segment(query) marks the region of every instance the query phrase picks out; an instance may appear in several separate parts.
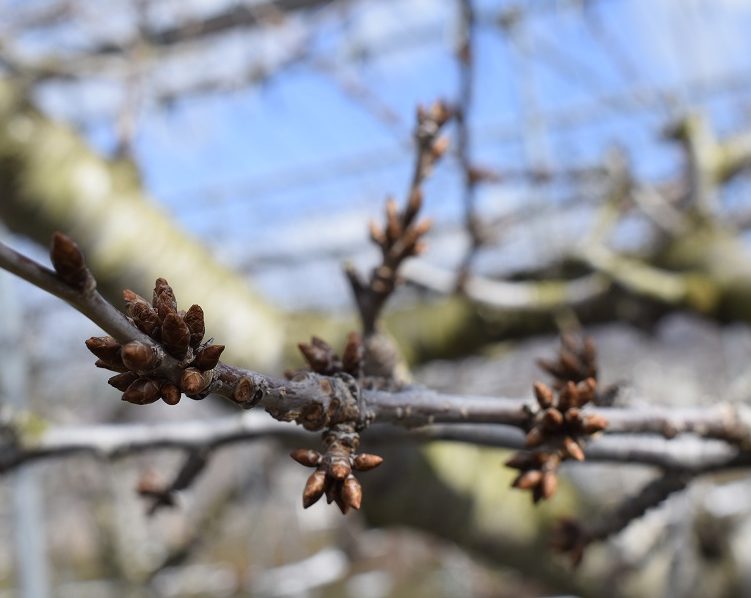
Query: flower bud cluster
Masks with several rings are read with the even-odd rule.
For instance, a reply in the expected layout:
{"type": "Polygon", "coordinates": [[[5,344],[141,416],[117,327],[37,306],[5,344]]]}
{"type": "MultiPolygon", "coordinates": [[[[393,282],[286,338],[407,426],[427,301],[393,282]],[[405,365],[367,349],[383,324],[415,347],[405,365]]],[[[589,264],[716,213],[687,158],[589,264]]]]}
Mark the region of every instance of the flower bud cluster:
{"type": "Polygon", "coordinates": [[[179,311],[173,290],[164,278],[158,278],[156,282],[151,303],[129,289],[123,292],[129,320],[139,329],[155,341],[153,345],[134,340],[122,345],[111,337],[92,337],[86,341],[87,348],[98,358],[96,365],[119,373],[108,380],[109,384],[123,392],[122,399],[133,404],[143,405],[153,403],[160,399],[171,405],[178,404],[182,393],[194,399],[200,399],[212,380],[213,372],[224,349],[223,345],[202,343],[205,332],[204,315],[200,306],[194,304],[186,311],[179,311]],[[157,372],[166,353],[178,360],[181,371],[179,380],[174,381],[157,372]]]}
{"type": "Polygon", "coordinates": [[[368,471],[380,465],[383,460],[380,456],[364,453],[357,453],[360,435],[345,426],[336,426],[324,432],[323,439],[325,449],[323,453],[309,449],[297,449],[290,454],[293,459],[304,466],[317,468],[308,479],[303,492],[303,507],[307,508],[313,505],[325,494],[328,504],[335,502],[344,515],[352,508],[359,511],[362,499],[362,487],[352,471],[368,471]]]}
{"type": "Polygon", "coordinates": [[[511,486],[531,491],[534,502],[551,497],[555,492],[558,484],[557,471],[561,462],[568,459],[585,461],[584,443],[585,439],[606,429],[608,421],[599,414],[588,414],[583,408],[597,399],[597,375],[596,352],[591,339],[585,339],[579,343],[572,337],[564,337],[558,359],[554,361],[540,360],[541,367],[556,376],[552,387],[537,381],[533,386],[538,408],[530,408],[525,445],[533,451],[520,451],[510,458],[506,465],[520,471],[511,486]]]}

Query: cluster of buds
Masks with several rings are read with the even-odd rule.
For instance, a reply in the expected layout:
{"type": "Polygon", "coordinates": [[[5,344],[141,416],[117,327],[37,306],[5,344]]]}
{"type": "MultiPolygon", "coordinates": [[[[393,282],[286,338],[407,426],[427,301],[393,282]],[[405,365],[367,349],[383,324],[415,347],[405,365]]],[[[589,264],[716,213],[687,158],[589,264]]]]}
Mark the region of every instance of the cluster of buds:
{"type": "Polygon", "coordinates": [[[441,130],[455,114],[455,110],[445,102],[438,100],[428,107],[418,106],[417,111],[417,126],[415,130],[415,137],[418,147],[418,154],[424,162],[418,164],[418,175],[424,178],[430,174],[430,169],[437,161],[441,159],[448,149],[448,138],[440,136],[441,130]]]}
{"type": "Polygon", "coordinates": [[[561,462],[568,459],[583,461],[585,457],[583,446],[584,439],[606,429],[608,421],[600,415],[586,413],[583,408],[597,399],[597,368],[595,347],[591,339],[585,339],[579,343],[573,337],[563,336],[558,361],[540,361],[541,367],[555,376],[552,387],[540,382],[535,382],[533,387],[538,409],[530,408],[526,439],[527,448],[536,450],[517,452],[505,465],[521,471],[511,486],[532,492],[533,502],[552,497],[557,487],[557,470],[561,462]]]}
{"type": "Polygon", "coordinates": [[[346,374],[352,377],[361,388],[380,389],[389,388],[393,381],[389,376],[373,367],[374,362],[381,364],[390,372],[392,361],[397,358],[391,354],[394,350],[390,344],[378,341],[384,337],[373,336],[369,338],[367,344],[363,342],[361,335],[353,331],[348,334],[341,356],[325,341],[316,336],[312,337],[310,343],[298,343],[298,347],[308,367],[306,370],[285,370],[285,377],[290,380],[305,372],[310,371],[327,376],[346,374]]]}
{"type": "Polygon", "coordinates": [[[213,372],[224,349],[224,345],[202,344],[205,331],[203,310],[199,305],[192,305],[186,312],[178,311],[175,296],[172,289],[165,279],[156,279],[152,303],[130,290],[123,291],[129,319],[136,327],[154,340],[158,345],[149,345],[135,340],[121,346],[113,337],[93,337],[86,341],[87,348],[98,358],[96,365],[119,373],[108,380],[109,384],[123,392],[122,400],[143,406],[161,399],[172,406],[180,401],[181,392],[194,399],[200,399],[212,380],[213,372]],[[175,383],[154,372],[162,362],[162,351],[174,357],[182,371],[179,380],[175,383]]]}
{"type": "Polygon", "coordinates": [[[579,383],[591,378],[597,380],[598,376],[597,363],[597,354],[594,342],[590,337],[581,338],[570,334],[562,334],[561,339],[561,344],[556,360],[540,359],[536,361],[538,366],[553,377],[553,388],[558,389],[563,387],[569,382],[579,383]]]}
{"type": "Polygon", "coordinates": [[[541,452],[521,451],[516,453],[506,462],[506,466],[521,471],[513,481],[512,487],[531,492],[532,499],[536,503],[543,499],[547,499],[553,496],[558,486],[557,470],[561,459],[556,452],[541,452]]]}
{"type": "Polygon", "coordinates": [[[418,147],[418,160],[413,183],[404,209],[400,212],[393,197],[387,200],[385,224],[383,227],[372,221],[369,226],[370,238],[381,250],[383,259],[382,264],[373,271],[370,285],[373,292],[380,295],[388,295],[393,291],[397,281],[397,270],[401,263],[408,258],[419,255],[425,251],[425,244],[422,239],[431,227],[431,222],[427,220],[417,221],[417,216],[422,206],[421,182],[429,175],[434,165],[438,162],[448,149],[448,137],[440,137],[440,131],[453,114],[452,109],[443,102],[435,102],[429,109],[419,107],[417,113],[417,124],[415,135],[418,147]]]}
{"type": "MultiPolygon", "coordinates": [[[[178,311],[174,292],[165,279],[159,278],[156,282],[151,303],[128,289],[123,294],[127,307],[128,321],[152,339],[155,344],[133,341],[121,345],[114,337],[92,337],[86,341],[87,348],[97,357],[96,366],[118,373],[107,381],[123,393],[122,400],[139,405],[149,404],[161,399],[171,405],[178,403],[182,393],[197,399],[203,398],[225,346],[206,343],[202,344],[205,331],[203,310],[197,304],[184,311],[178,311]],[[157,371],[166,353],[176,359],[181,370],[179,379],[172,380],[157,371]]],[[[54,233],[50,253],[52,263],[59,278],[73,289],[84,294],[94,292],[96,281],[86,266],[83,254],[74,241],[61,233],[54,233]]],[[[244,379],[238,385],[237,395],[241,398],[249,392],[248,381],[244,379]]]]}
{"type": "Polygon", "coordinates": [[[362,487],[352,471],[368,471],[380,465],[383,460],[380,456],[364,453],[357,453],[359,442],[359,434],[346,426],[337,426],[326,431],[323,436],[325,449],[323,454],[311,449],[297,449],[290,454],[293,459],[304,466],[317,468],[308,479],[303,492],[303,507],[307,508],[314,504],[325,494],[328,504],[335,502],[344,515],[351,509],[359,510],[362,499],[362,487]]]}
{"type": "MultiPolygon", "coordinates": [[[[362,487],[352,471],[367,471],[380,465],[384,459],[376,455],[358,452],[359,438],[354,422],[337,424],[323,432],[324,453],[309,449],[298,449],[289,454],[293,459],[304,466],[317,468],[308,479],[303,492],[303,507],[307,508],[314,504],[325,494],[329,504],[335,502],[344,515],[351,509],[359,510],[362,499],[362,487]]],[[[312,372],[327,376],[342,376],[354,383],[363,381],[363,363],[364,347],[359,333],[351,332],[348,336],[341,358],[329,344],[317,337],[312,337],[310,344],[300,342],[298,347],[312,372]]],[[[289,378],[294,378],[300,371],[289,371],[284,374],[289,378]]]]}
{"type": "MultiPolygon", "coordinates": [[[[310,344],[304,343],[298,343],[298,347],[310,369],[316,373],[329,376],[339,373],[347,373],[357,380],[362,377],[363,358],[364,350],[362,340],[359,334],[353,331],[347,337],[346,343],[341,358],[327,342],[315,336],[311,338],[310,344]]],[[[296,372],[290,371],[285,373],[288,378],[293,378],[296,372]]]]}
{"type": "Polygon", "coordinates": [[[369,227],[371,240],[380,248],[383,258],[382,264],[373,270],[371,282],[371,288],[375,294],[388,295],[392,293],[398,281],[397,272],[399,267],[407,258],[419,255],[424,252],[426,246],[422,238],[429,231],[431,224],[430,220],[414,221],[422,203],[421,194],[418,192],[412,195],[404,210],[400,214],[395,200],[391,198],[386,201],[386,222],[383,228],[371,220],[369,227]]]}
{"type": "Polygon", "coordinates": [[[418,221],[418,215],[423,203],[422,183],[449,148],[448,138],[441,136],[441,130],[455,112],[445,102],[437,101],[428,108],[419,107],[417,111],[417,124],[414,132],[417,148],[417,155],[415,167],[404,208],[400,211],[394,198],[387,199],[385,221],[383,225],[373,222],[369,224],[370,238],[380,249],[382,256],[381,263],[372,271],[368,282],[350,265],[346,271],[357,302],[366,336],[371,335],[384,304],[399,283],[398,270],[406,259],[421,254],[425,249],[423,238],[432,224],[426,220],[418,221]]]}
{"type": "Polygon", "coordinates": [[[533,448],[544,444],[559,443],[563,457],[583,461],[585,457],[579,439],[604,430],[607,426],[607,421],[600,415],[583,413],[582,408],[593,400],[596,392],[597,384],[594,378],[588,378],[577,384],[569,380],[556,394],[550,387],[541,382],[534,382],[534,393],[540,408],[532,415],[532,421],[526,437],[526,446],[533,448]]]}

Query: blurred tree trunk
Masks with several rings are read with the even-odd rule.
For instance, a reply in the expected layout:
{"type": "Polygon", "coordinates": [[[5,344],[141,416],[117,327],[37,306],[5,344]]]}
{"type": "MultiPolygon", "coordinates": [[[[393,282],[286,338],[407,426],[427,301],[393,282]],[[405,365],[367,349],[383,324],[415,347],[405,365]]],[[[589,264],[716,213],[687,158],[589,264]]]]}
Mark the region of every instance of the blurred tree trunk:
{"type": "Polygon", "coordinates": [[[0,215],[11,229],[46,245],[54,231],[61,230],[80,242],[104,293],[117,305],[123,305],[119,295],[126,286],[150,298],[155,278],[167,277],[180,300],[201,304],[206,314],[208,331],[226,346],[230,358],[264,369],[277,367],[280,363],[284,337],[281,314],[262,299],[238,275],[222,265],[196,240],[187,235],[176,225],[173,217],[161,210],[145,195],[135,167],[128,161],[105,159],[98,155],[70,128],[47,118],[34,108],[18,90],[6,83],[0,83],[0,186],[3,190],[0,215]]]}
{"type": "Polygon", "coordinates": [[[422,450],[411,447],[379,447],[378,451],[389,465],[362,476],[365,497],[362,510],[369,526],[408,526],[457,544],[490,564],[515,569],[524,576],[557,592],[567,592],[582,596],[602,595],[596,589],[603,579],[591,570],[581,576],[569,567],[565,557],[555,557],[545,541],[549,536],[547,528],[551,520],[572,510],[573,488],[565,485],[560,489],[555,501],[536,506],[532,505],[527,494],[509,489],[515,473],[501,465],[508,455],[505,451],[445,443],[433,443],[422,450]]]}

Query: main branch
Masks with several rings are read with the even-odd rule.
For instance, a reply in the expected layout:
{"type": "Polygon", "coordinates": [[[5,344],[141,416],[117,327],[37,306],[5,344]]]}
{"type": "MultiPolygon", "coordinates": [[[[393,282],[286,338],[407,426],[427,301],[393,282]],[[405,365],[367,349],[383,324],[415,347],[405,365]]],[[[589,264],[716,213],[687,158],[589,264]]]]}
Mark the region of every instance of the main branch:
{"type": "MultiPolygon", "coordinates": [[[[427,388],[408,386],[391,391],[360,389],[344,376],[327,376],[309,373],[286,380],[219,362],[212,371],[211,381],[201,394],[216,394],[247,408],[259,404],[279,421],[293,421],[311,430],[319,430],[357,418],[359,425],[376,422],[400,425],[411,428],[439,423],[495,423],[523,428],[529,424],[533,402],[525,399],[440,394],[427,388]]],[[[743,405],[722,405],[679,409],[654,406],[634,408],[592,408],[591,413],[605,417],[608,423],[607,433],[657,434],[667,438],[686,433],[723,440],[746,447],[751,439],[751,409],[743,405]]],[[[151,372],[180,383],[183,369],[177,359],[161,351],[159,344],[142,332],[92,288],[77,290],[60,278],[58,274],[0,243],[0,267],[9,271],[69,303],[121,343],[140,342],[159,353],[161,363],[151,372]]]]}

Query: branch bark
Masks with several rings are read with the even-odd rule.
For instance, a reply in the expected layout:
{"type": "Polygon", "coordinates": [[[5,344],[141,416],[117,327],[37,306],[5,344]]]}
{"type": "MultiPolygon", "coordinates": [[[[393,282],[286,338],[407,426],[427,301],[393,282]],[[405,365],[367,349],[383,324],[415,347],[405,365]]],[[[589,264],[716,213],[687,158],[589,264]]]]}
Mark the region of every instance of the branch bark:
{"type": "MultiPolygon", "coordinates": [[[[214,393],[247,408],[260,404],[275,418],[282,421],[294,421],[311,430],[323,429],[338,423],[357,421],[362,427],[370,423],[388,423],[411,428],[438,423],[495,423],[525,428],[529,423],[533,403],[524,399],[444,395],[422,387],[404,387],[392,392],[357,388],[354,379],[340,376],[323,376],[311,373],[285,380],[219,362],[213,371],[213,377],[205,393],[214,393]]],[[[595,408],[589,412],[607,418],[609,433],[632,433],[655,434],[671,438],[679,434],[689,433],[708,438],[717,438],[746,447],[751,443],[751,408],[739,404],[677,409],[646,405],[637,409],[595,408]]],[[[68,302],[121,343],[139,341],[160,354],[160,363],[153,372],[178,384],[183,371],[175,358],[165,354],[157,343],[134,326],[93,288],[75,291],[55,273],[0,243],[0,268],[6,269],[68,302]]]]}

